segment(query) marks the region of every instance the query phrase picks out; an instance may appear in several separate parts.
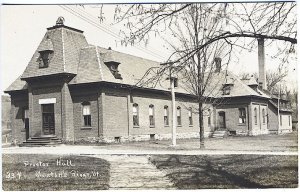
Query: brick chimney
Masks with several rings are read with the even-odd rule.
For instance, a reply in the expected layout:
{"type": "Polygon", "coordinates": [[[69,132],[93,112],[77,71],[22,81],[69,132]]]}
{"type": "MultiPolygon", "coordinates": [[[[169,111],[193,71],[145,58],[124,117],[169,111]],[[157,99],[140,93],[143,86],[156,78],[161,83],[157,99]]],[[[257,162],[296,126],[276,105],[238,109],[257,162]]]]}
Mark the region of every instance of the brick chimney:
{"type": "Polygon", "coordinates": [[[264,43],[264,39],[260,39],[262,38],[258,39],[258,56],[259,72],[258,83],[261,88],[263,89],[267,89],[266,80],[266,76],[265,59],[264,43]]]}
{"type": "Polygon", "coordinates": [[[221,70],[221,63],[222,59],[220,57],[216,57],[214,60],[216,69],[215,68],[215,72],[218,72],[218,74],[221,70]]]}

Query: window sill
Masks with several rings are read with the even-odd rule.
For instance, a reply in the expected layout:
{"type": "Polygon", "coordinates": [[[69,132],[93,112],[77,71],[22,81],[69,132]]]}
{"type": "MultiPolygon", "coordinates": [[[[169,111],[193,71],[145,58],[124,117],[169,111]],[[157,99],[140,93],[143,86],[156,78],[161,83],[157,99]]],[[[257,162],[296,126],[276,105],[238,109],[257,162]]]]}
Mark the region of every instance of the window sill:
{"type": "Polygon", "coordinates": [[[189,127],[193,127],[193,125],[189,125],[189,127]]]}
{"type": "Polygon", "coordinates": [[[25,127],[24,129],[21,129],[21,132],[26,132],[26,131],[25,127]]]}
{"type": "Polygon", "coordinates": [[[182,127],[182,125],[177,125],[177,127],[182,127]]]}
{"type": "Polygon", "coordinates": [[[155,128],[155,126],[150,126],[150,128],[155,128]]]}
{"type": "Polygon", "coordinates": [[[164,127],[171,127],[168,125],[164,125],[164,127]]]}
{"type": "Polygon", "coordinates": [[[238,126],[246,126],[246,123],[238,123],[238,126]]]}
{"type": "Polygon", "coordinates": [[[133,126],[133,128],[140,128],[140,126],[133,126]]]}
{"type": "Polygon", "coordinates": [[[92,127],[81,127],[81,130],[88,130],[92,129],[92,127]]]}

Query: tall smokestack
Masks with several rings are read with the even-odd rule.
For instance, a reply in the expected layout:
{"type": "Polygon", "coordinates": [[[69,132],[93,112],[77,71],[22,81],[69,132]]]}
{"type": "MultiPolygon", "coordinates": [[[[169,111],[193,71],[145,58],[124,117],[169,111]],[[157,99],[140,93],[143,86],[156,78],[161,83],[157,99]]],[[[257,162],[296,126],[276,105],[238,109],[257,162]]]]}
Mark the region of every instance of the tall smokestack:
{"type": "Polygon", "coordinates": [[[258,56],[259,72],[259,76],[258,81],[259,85],[262,85],[260,86],[264,89],[267,89],[266,80],[266,76],[265,59],[264,43],[264,39],[260,39],[262,38],[258,39],[258,56]]]}

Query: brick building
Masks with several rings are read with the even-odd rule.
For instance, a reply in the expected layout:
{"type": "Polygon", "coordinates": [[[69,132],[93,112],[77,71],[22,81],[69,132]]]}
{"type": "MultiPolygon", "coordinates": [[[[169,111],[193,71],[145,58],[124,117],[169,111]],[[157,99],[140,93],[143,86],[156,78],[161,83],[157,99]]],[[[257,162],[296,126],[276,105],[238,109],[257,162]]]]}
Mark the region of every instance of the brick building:
{"type": "MultiPolygon", "coordinates": [[[[151,67],[159,67],[160,63],[149,60],[88,44],[82,31],[71,27],[65,26],[63,22],[63,18],[59,18],[55,26],[47,28],[45,35],[24,72],[5,92],[11,95],[11,111],[12,133],[13,137],[17,143],[47,138],[63,140],[70,143],[81,140],[112,142],[116,141],[133,140],[162,139],[171,137],[171,124],[172,120],[171,101],[168,80],[164,80],[157,86],[148,85],[141,87],[135,86],[151,67]]],[[[205,136],[212,135],[215,130],[225,130],[232,134],[255,135],[269,133],[274,126],[270,127],[273,118],[270,114],[270,96],[259,89],[255,79],[241,80],[229,72],[222,71],[219,67],[214,75],[212,85],[217,85],[210,91],[214,92],[214,100],[218,99],[223,101],[217,105],[209,101],[205,103],[204,120],[205,136]]],[[[199,137],[199,122],[196,110],[198,105],[194,95],[190,94],[179,85],[176,91],[176,114],[178,138],[199,137]]],[[[282,125],[287,131],[291,130],[290,122],[283,121],[282,125]]],[[[290,112],[285,113],[290,116],[290,112]]]]}

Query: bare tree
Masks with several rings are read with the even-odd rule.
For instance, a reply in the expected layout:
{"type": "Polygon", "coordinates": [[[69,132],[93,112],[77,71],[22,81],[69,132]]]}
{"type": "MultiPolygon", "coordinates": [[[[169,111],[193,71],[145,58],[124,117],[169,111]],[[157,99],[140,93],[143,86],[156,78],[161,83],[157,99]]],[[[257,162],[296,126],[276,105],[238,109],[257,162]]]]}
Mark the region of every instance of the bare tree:
{"type": "MultiPolygon", "coordinates": [[[[122,44],[134,44],[138,42],[143,42],[147,45],[153,36],[159,36],[167,41],[174,51],[161,69],[149,69],[145,77],[153,72],[153,77],[139,81],[143,84],[150,83],[156,85],[167,72],[176,73],[184,71],[190,85],[188,88],[196,95],[199,106],[200,140],[200,147],[204,147],[203,120],[203,103],[207,97],[203,97],[213,70],[214,57],[221,56],[229,61],[234,48],[250,50],[256,46],[256,39],[265,39],[270,44],[276,41],[282,41],[284,45],[279,49],[278,54],[284,53],[288,49],[288,53],[295,52],[294,45],[297,43],[295,2],[278,2],[274,3],[240,3],[176,4],[148,4],[116,5],[114,18],[117,24],[123,23],[127,28],[120,31],[123,36],[122,44]]],[[[103,19],[101,10],[100,21],[103,19]]]]}
{"type": "MultiPolygon", "coordinates": [[[[271,71],[269,69],[266,73],[267,90],[273,93],[274,91],[279,89],[278,86],[279,83],[284,83],[284,78],[288,76],[288,70],[286,69],[285,70],[281,70],[271,71]]],[[[247,79],[251,77],[252,75],[258,82],[258,73],[254,73],[252,74],[248,73],[244,73],[240,75],[241,80],[242,79],[247,79]]]]}
{"type": "MultiPolygon", "coordinates": [[[[206,9],[205,14],[209,14],[214,17],[214,22],[221,20],[227,27],[220,30],[216,33],[207,41],[203,44],[187,52],[187,56],[193,55],[200,49],[202,49],[212,43],[221,39],[244,38],[253,38],[254,40],[249,44],[240,43],[237,45],[243,45],[249,47],[254,46],[255,39],[259,38],[273,40],[277,40],[290,42],[286,45],[290,46],[290,52],[294,51],[293,44],[297,43],[296,34],[296,2],[276,2],[274,3],[221,3],[205,4],[207,8],[206,9]]],[[[140,4],[136,4],[132,5],[117,5],[115,11],[115,19],[117,23],[123,22],[128,29],[126,34],[126,30],[122,30],[122,34],[125,34],[123,43],[128,43],[133,44],[142,41],[147,43],[151,37],[151,34],[160,35],[172,29],[177,23],[182,22],[180,15],[195,4],[152,4],[148,5],[140,4]]]]}
{"type": "MultiPolygon", "coordinates": [[[[211,85],[211,79],[214,75],[218,66],[221,70],[221,62],[220,57],[228,59],[223,65],[228,65],[230,58],[230,53],[232,50],[232,44],[226,41],[219,41],[212,43],[208,46],[198,51],[193,55],[189,57],[185,56],[189,54],[189,50],[198,49],[198,47],[205,43],[223,28],[222,20],[216,20],[214,15],[207,12],[208,4],[192,4],[184,10],[178,19],[182,20],[184,22],[174,23],[175,27],[172,28],[172,33],[176,38],[176,42],[171,42],[167,40],[169,46],[173,48],[174,58],[186,58],[183,63],[179,63],[175,64],[176,68],[175,73],[181,74],[180,79],[183,88],[190,93],[197,96],[198,109],[195,110],[198,112],[199,120],[200,142],[200,148],[204,148],[204,136],[203,115],[206,108],[202,105],[210,100],[209,103],[214,104],[220,102],[216,100],[211,100],[215,93],[211,85]]],[[[223,4],[218,7],[221,11],[223,8],[223,4]]],[[[220,74],[220,71],[216,72],[220,74]]]]}

